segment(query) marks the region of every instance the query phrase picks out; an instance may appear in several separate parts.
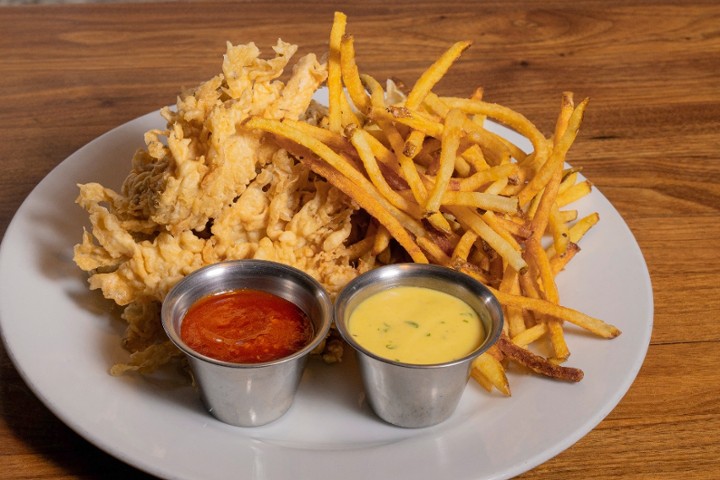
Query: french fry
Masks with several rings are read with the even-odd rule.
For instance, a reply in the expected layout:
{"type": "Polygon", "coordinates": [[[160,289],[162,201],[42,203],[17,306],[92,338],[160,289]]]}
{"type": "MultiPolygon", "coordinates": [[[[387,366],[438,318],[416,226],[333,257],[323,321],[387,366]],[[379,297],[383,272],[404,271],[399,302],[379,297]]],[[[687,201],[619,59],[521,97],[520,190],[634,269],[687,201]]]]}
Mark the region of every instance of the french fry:
{"type": "Polygon", "coordinates": [[[515,174],[518,170],[517,164],[503,164],[480,171],[466,178],[463,178],[458,181],[458,190],[465,191],[474,191],[489,183],[496,181],[500,179],[507,178],[515,174]]]}
{"type": "Polygon", "coordinates": [[[344,35],[341,40],[340,51],[341,78],[353,103],[357,109],[366,114],[370,111],[371,107],[370,99],[364,87],[360,78],[358,68],[355,61],[354,39],[352,35],[344,35]]]}
{"type": "Polygon", "coordinates": [[[289,119],[284,119],[283,123],[329,146],[335,151],[342,152],[349,151],[348,147],[351,147],[347,139],[343,135],[331,131],[327,129],[312,125],[306,122],[289,119]]]}
{"type": "Polygon", "coordinates": [[[545,323],[541,323],[533,326],[533,327],[525,329],[515,335],[511,335],[512,342],[517,345],[524,348],[531,344],[535,342],[548,332],[548,325],[545,323]]]}
{"type": "Polygon", "coordinates": [[[578,200],[582,198],[590,193],[592,188],[592,184],[587,180],[577,183],[558,196],[557,203],[559,207],[563,207],[578,200]]]}
{"type": "Polygon", "coordinates": [[[405,104],[407,108],[413,109],[419,107],[426,96],[440,79],[445,75],[447,71],[454,62],[472,43],[468,41],[462,41],[454,44],[442,55],[422,74],[409,93],[405,104]]]}
{"type": "Polygon", "coordinates": [[[517,211],[518,205],[517,199],[484,192],[450,191],[445,191],[442,196],[441,201],[441,205],[455,205],[468,206],[485,210],[491,210],[496,212],[513,213],[517,211]]]}
{"type": "Polygon", "coordinates": [[[389,231],[382,224],[378,228],[373,240],[372,251],[372,255],[379,255],[389,247],[390,241],[392,237],[389,231]]]}
{"type": "MultiPolygon", "coordinates": [[[[564,223],[568,224],[576,220],[578,216],[578,212],[576,209],[568,210],[559,210],[558,208],[558,213],[560,221],[564,223]]],[[[560,192],[557,193],[560,194],[560,192]]]]}
{"type": "MultiPolygon", "coordinates": [[[[383,128],[398,160],[403,177],[408,184],[414,197],[416,202],[420,205],[424,205],[427,197],[427,190],[422,180],[412,157],[407,155],[404,148],[405,144],[396,128],[392,125],[383,121],[379,121],[379,125],[383,128]]],[[[417,137],[421,142],[424,135],[421,131],[413,131],[409,137],[417,137]]]]}
{"type": "MultiPolygon", "coordinates": [[[[533,235],[526,243],[526,260],[535,264],[544,296],[548,301],[558,305],[559,302],[559,294],[554,280],[555,275],[545,251],[542,247],[537,239],[533,235]],[[528,260],[529,256],[533,260],[528,260]]],[[[543,319],[547,324],[551,343],[554,353],[554,358],[561,362],[567,359],[570,353],[565,339],[561,322],[553,318],[545,318],[543,319]]]]}
{"type": "MultiPolygon", "coordinates": [[[[471,374],[476,380],[478,375],[488,382],[504,395],[511,396],[510,386],[502,363],[489,353],[485,351],[472,362],[471,374]]],[[[480,384],[484,383],[481,379],[480,384]]]]}
{"type": "Polygon", "coordinates": [[[587,216],[582,219],[578,221],[570,228],[568,232],[570,240],[575,243],[578,243],[581,239],[594,225],[598,223],[600,218],[598,212],[593,212],[587,216]]]}
{"type": "Polygon", "coordinates": [[[553,264],[553,270],[556,275],[579,250],[578,243],[582,238],[599,220],[599,214],[595,212],[579,220],[568,229],[568,235],[569,241],[565,254],[558,254],[555,249],[554,245],[549,246],[546,253],[553,264]],[[565,259],[568,255],[570,257],[565,259]]]}
{"type": "Polygon", "coordinates": [[[501,303],[526,309],[545,315],[551,316],[561,320],[565,320],[589,331],[602,338],[615,338],[621,333],[618,328],[603,321],[573,309],[554,304],[545,300],[504,293],[490,287],[492,291],[501,303]]]}
{"type": "MultiPolygon", "coordinates": [[[[513,338],[526,330],[526,325],[522,309],[517,307],[503,306],[507,328],[507,334],[513,338]]],[[[506,267],[502,280],[498,288],[499,290],[514,294],[520,293],[519,273],[510,267],[506,267]]]]}
{"type": "Polygon", "coordinates": [[[443,135],[444,127],[443,123],[417,111],[410,110],[406,107],[394,106],[390,106],[383,110],[373,108],[370,115],[372,119],[378,119],[385,118],[407,126],[414,130],[418,130],[429,136],[440,139],[443,135]]]}
{"type": "Polygon", "coordinates": [[[555,255],[550,258],[550,265],[554,275],[557,276],[559,272],[563,270],[570,261],[580,249],[578,245],[574,243],[570,242],[567,247],[566,252],[562,255],[555,255]]]}
{"type": "Polygon", "coordinates": [[[355,260],[372,251],[374,244],[376,240],[376,235],[371,235],[373,236],[368,236],[356,242],[348,247],[348,254],[349,258],[355,260]]]}
{"type": "Polygon", "coordinates": [[[569,237],[569,228],[567,224],[562,218],[557,204],[553,204],[550,208],[549,221],[549,230],[552,236],[555,249],[558,254],[563,255],[567,249],[567,246],[570,240],[569,237]]]}
{"type": "Polygon", "coordinates": [[[373,77],[367,74],[360,74],[360,79],[363,84],[370,93],[370,102],[373,110],[374,109],[382,110],[386,108],[385,97],[385,92],[381,84],[373,77]]]}
{"type": "Polygon", "coordinates": [[[459,259],[463,261],[467,261],[471,250],[478,237],[476,233],[470,230],[466,230],[456,245],[452,255],[452,258],[456,260],[459,259]]]}
{"type": "Polygon", "coordinates": [[[578,369],[559,366],[550,362],[546,359],[523,348],[515,344],[505,336],[501,336],[497,343],[499,349],[509,358],[539,374],[561,380],[572,382],[578,382],[583,379],[584,373],[578,369]]]}
{"type": "Polygon", "coordinates": [[[483,152],[479,145],[476,143],[471,146],[462,152],[462,157],[473,167],[476,172],[478,172],[489,169],[490,167],[485,159],[483,152]]]}
{"type": "Polygon", "coordinates": [[[531,236],[532,232],[528,223],[526,222],[518,222],[513,219],[516,217],[508,217],[500,215],[496,215],[494,221],[506,231],[519,239],[526,239],[531,236]]]}
{"type": "Polygon", "coordinates": [[[341,12],[335,12],[334,19],[330,35],[328,61],[328,77],[327,82],[329,102],[328,108],[329,112],[329,128],[331,132],[338,133],[342,133],[342,113],[344,93],[342,83],[342,76],[340,60],[341,54],[341,45],[342,39],[345,34],[347,19],[346,15],[341,12]]]}
{"type": "Polygon", "coordinates": [[[426,213],[431,214],[439,211],[440,206],[443,194],[447,187],[454,169],[455,161],[461,138],[463,134],[462,125],[464,117],[459,110],[451,110],[448,114],[445,127],[442,136],[442,147],[440,159],[440,167],[438,173],[435,178],[434,187],[430,192],[424,206],[426,213]]]}

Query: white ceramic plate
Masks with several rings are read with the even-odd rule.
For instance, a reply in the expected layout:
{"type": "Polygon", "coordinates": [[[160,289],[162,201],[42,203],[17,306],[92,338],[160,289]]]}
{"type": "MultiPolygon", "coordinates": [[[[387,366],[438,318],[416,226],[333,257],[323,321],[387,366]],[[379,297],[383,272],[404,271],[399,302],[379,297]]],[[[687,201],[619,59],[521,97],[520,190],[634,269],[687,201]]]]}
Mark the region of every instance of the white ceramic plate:
{"type": "MultiPolygon", "coordinates": [[[[96,181],[117,189],[129,170],[131,154],[141,146],[145,130],[165,126],[157,111],[127,123],[94,140],[61,163],[33,190],[10,223],[0,250],[0,325],[7,350],[23,378],[49,409],[86,439],[118,458],[152,474],[166,478],[210,480],[232,478],[277,479],[340,476],[345,480],[375,478],[420,479],[497,479],[513,477],[549,459],[582,438],[612,410],[629,388],[643,362],[649,342],[653,317],[652,291],[647,269],[637,243],[619,214],[598,190],[576,204],[583,214],[598,210],[602,220],[581,242],[582,250],[558,278],[562,303],[616,324],[624,333],[613,341],[596,338],[569,326],[568,339],[572,355],[568,365],[584,369],[586,379],[575,385],[527,375],[511,375],[512,398],[488,394],[471,381],[454,416],[439,426],[422,429],[399,429],[376,419],[363,401],[361,384],[351,354],[340,366],[311,362],[291,410],[279,420],[262,428],[246,429],[223,425],[204,411],[195,392],[172,376],[141,378],[137,376],[111,377],[107,368],[128,356],[118,341],[123,327],[110,303],[87,288],[86,275],[72,263],[72,246],[79,241],[88,217],[74,202],[78,192],[75,184],[96,181]]],[[[516,134],[498,126],[498,132],[515,140],[516,134]]]]}

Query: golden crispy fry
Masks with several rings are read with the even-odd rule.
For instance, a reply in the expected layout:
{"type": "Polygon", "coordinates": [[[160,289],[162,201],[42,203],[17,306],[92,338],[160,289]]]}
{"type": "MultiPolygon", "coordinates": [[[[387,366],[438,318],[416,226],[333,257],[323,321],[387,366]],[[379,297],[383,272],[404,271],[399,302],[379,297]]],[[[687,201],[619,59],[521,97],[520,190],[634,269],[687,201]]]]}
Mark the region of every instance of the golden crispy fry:
{"type": "Polygon", "coordinates": [[[371,131],[365,130],[367,134],[366,139],[371,149],[373,154],[383,165],[387,167],[395,174],[400,175],[400,168],[397,160],[393,152],[386,147],[383,143],[374,136],[371,131]]]}
{"type": "MultiPolygon", "coordinates": [[[[559,294],[554,280],[555,276],[545,251],[540,244],[536,237],[532,236],[526,243],[525,257],[528,262],[533,264],[535,268],[532,270],[537,272],[544,297],[550,302],[557,304],[559,303],[559,294]]],[[[554,358],[560,361],[564,361],[570,354],[564,335],[562,325],[559,320],[551,318],[542,318],[547,324],[554,353],[554,358]]]]}
{"type": "Polygon", "coordinates": [[[382,110],[386,108],[385,99],[385,92],[381,84],[371,76],[366,74],[360,74],[360,79],[370,93],[371,104],[372,108],[382,110]]]}
{"type": "MultiPolygon", "coordinates": [[[[509,177],[505,177],[496,180],[491,183],[486,187],[484,188],[484,192],[488,194],[500,195],[506,188],[509,182],[509,177]]],[[[510,198],[504,194],[503,196],[510,198]]]]}
{"type": "Polygon", "coordinates": [[[328,77],[327,82],[329,101],[329,129],[335,133],[342,133],[342,114],[344,93],[343,91],[341,67],[341,43],[342,39],[345,34],[347,19],[346,15],[341,12],[335,12],[333,24],[331,29],[329,46],[328,63],[328,77]]]}
{"type": "Polygon", "coordinates": [[[476,143],[471,146],[462,152],[462,157],[473,167],[476,172],[479,172],[490,168],[490,166],[485,159],[483,152],[479,145],[476,143]]]}
{"type": "Polygon", "coordinates": [[[526,309],[545,315],[549,315],[558,319],[567,321],[583,328],[603,338],[613,338],[618,336],[622,332],[614,326],[576,310],[554,304],[545,300],[504,293],[490,287],[493,292],[501,303],[526,309]]]}
{"type": "Polygon", "coordinates": [[[500,391],[504,395],[511,396],[510,386],[502,363],[487,351],[475,359],[472,365],[471,372],[472,377],[477,380],[483,385],[489,383],[500,391]]]}
{"type": "Polygon", "coordinates": [[[552,236],[556,252],[561,255],[565,253],[569,241],[569,227],[562,217],[559,209],[556,203],[550,207],[549,220],[549,230],[552,236]]]}
{"type": "MultiPolygon", "coordinates": [[[[503,306],[507,328],[507,334],[513,338],[526,330],[525,321],[522,308],[507,306],[503,306]]],[[[514,294],[520,294],[520,276],[518,272],[510,267],[506,267],[502,280],[498,288],[499,290],[514,294]]]]}
{"type": "Polygon", "coordinates": [[[464,157],[460,155],[456,155],[455,158],[454,170],[459,177],[466,177],[470,174],[471,168],[470,164],[464,159],[464,157]]]}
{"type": "Polygon", "coordinates": [[[554,275],[557,276],[558,273],[563,270],[570,261],[580,249],[578,245],[572,242],[570,242],[567,247],[566,252],[562,255],[555,255],[550,258],[550,265],[554,275]]]}
{"type": "Polygon", "coordinates": [[[529,238],[532,232],[528,223],[524,221],[520,222],[516,221],[516,217],[511,217],[496,215],[494,221],[506,231],[516,237],[522,240],[523,239],[529,238]]]}
{"type": "Polygon", "coordinates": [[[444,191],[441,201],[441,205],[455,205],[468,206],[485,210],[491,210],[496,212],[513,213],[517,212],[518,206],[517,199],[484,192],[469,192],[463,191],[459,192],[453,191],[444,191]]]}
{"type": "MultiPolygon", "coordinates": [[[[438,116],[442,118],[446,117],[450,110],[450,108],[434,93],[430,91],[426,95],[423,101],[424,106],[426,107],[438,116]]],[[[406,107],[410,108],[410,107],[406,102],[406,107]]]]}
{"type": "Polygon", "coordinates": [[[505,179],[517,173],[518,169],[517,164],[503,164],[484,170],[478,172],[469,177],[460,179],[458,182],[457,190],[466,191],[474,191],[480,189],[482,186],[501,179],[505,179]]]}
{"type": "Polygon", "coordinates": [[[565,223],[568,224],[576,220],[578,216],[578,212],[575,208],[571,210],[559,210],[558,213],[560,220],[565,223]]]}
{"type": "Polygon", "coordinates": [[[343,128],[349,125],[359,125],[365,122],[364,121],[353,109],[350,105],[349,101],[346,95],[342,95],[340,98],[341,108],[341,124],[343,128]]]}
{"type": "MultiPolygon", "coordinates": [[[[557,254],[554,244],[547,248],[547,255],[552,261],[556,258],[561,258],[569,254],[572,256],[580,249],[577,244],[587,232],[591,228],[599,221],[599,214],[595,212],[579,220],[568,229],[568,235],[569,241],[567,251],[563,254],[557,254]]],[[[569,257],[561,266],[557,266],[561,269],[569,261],[569,257]]]]}
{"type": "Polygon", "coordinates": [[[598,212],[593,212],[595,213],[590,214],[577,222],[569,229],[569,235],[571,242],[578,243],[581,239],[589,230],[593,226],[598,223],[600,218],[598,212]]]}
{"type": "Polygon", "coordinates": [[[358,68],[355,61],[354,39],[352,35],[343,35],[340,48],[341,50],[340,60],[342,80],[354,105],[362,112],[367,114],[371,107],[371,102],[360,78],[358,68]]]}
{"type": "Polygon", "coordinates": [[[380,225],[377,230],[374,239],[372,247],[372,255],[380,255],[380,253],[387,249],[390,243],[392,237],[389,231],[384,226],[380,225]]]}
{"type": "Polygon", "coordinates": [[[513,236],[510,231],[507,230],[504,223],[498,221],[498,218],[493,211],[487,210],[482,214],[482,218],[490,228],[491,228],[516,250],[521,251],[522,247],[519,243],[513,236]]]}
{"type": "MultiPolygon", "coordinates": [[[[399,163],[402,175],[409,186],[417,203],[423,206],[427,197],[427,190],[422,180],[415,164],[411,156],[406,155],[402,138],[396,128],[392,125],[383,121],[379,121],[379,125],[383,128],[399,163]]],[[[424,134],[418,131],[413,131],[409,137],[420,137],[419,141],[422,141],[424,134]]]]}
{"type": "Polygon", "coordinates": [[[312,125],[306,122],[289,119],[282,120],[287,125],[327,145],[337,152],[346,152],[351,151],[351,146],[346,138],[340,134],[336,133],[324,128],[312,125]]]}
{"type": "Polygon", "coordinates": [[[519,346],[524,348],[533,343],[539,339],[548,332],[548,327],[546,323],[541,323],[533,326],[529,328],[523,330],[519,333],[515,335],[510,335],[513,343],[519,346]]]}
{"type": "Polygon", "coordinates": [[[563,178],[558,191],[558,194],[563,194],[567,189],[571,187],[576,183],[578,176],[578,172],[573,172],[566,175],[563,171],[563,178]]]}
{"type": "Polygon", "coordinates": [[[468,229],[461,237],[456,245],[452,255],[452,259],[459,259],[463,261],[467,261],[470,254],[470,251],[478,238],[478,235],[474,232],[468,229]]]}
{"type": "Polygon", "coordinates": [[[367,236],[361,240],[358,241],[348,247],[348,254],[350,259],[355,260],[370,252],[373,248],[373,246],[376,241],[376,234],[371,236],[367,236]]]}
{"type": "Polygon", "coordinates": [[[456,110],[451,110],[448,115],[442,137],[442,147],[440,159],[440,167],[438,173],[435,178],[434,186],[427,199],[424,207],[427,214],[432,214],[439,210],[443,194],[447,188],[454,169],[455,159],[463,132],[462,127],[464,117],[460,111],[456,110]]]}
{"type": "Polygon", "coordinates": [[[384,110],[373,108],[370,115],[372,119],[387,119],[408,126],[414,130],[418,130],[429,136],[436,138],[441,139],[444,129],[444,124],[420,112],[411,110],[406,107],[394,106],[390,106],[384,110]]]}
{"type": "Polygon", "coordinates": [[[563,194],[558,196],[557,203],[559,207],[563,207],[587,195],[591,192],[592,186],[591,182],[585,179],[585,181],[577,183],[571,187],[566,190],[563,194]]]}
{"type": "Polygon", "coordinates": [[[415,84],[410,92],[406,101],[407,108],[413,109],[419,107],[426,96],[443,76],[454,62],[472,43],[468,41],[462,41],[454,44],[440,57],[432,64],[430,68],[423,73],[415,84]]]}
{"type": "Polygon", "coordinates": [[[563,92],[561,100],[561,110],[557,120],[553,138],[553,144],[557,146],[560,142],[562,137],[567,129],[570,119],[574,110],[574,96],[573,92],[563,92]]]}

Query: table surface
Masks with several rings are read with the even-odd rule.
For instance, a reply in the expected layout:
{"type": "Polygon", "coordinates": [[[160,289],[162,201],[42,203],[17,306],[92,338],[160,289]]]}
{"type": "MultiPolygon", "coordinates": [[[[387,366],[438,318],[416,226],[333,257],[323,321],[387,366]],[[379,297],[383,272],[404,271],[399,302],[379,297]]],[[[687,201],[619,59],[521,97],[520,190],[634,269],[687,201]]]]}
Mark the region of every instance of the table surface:
{"type": "MultiPolygon", "coordinates": [[[[362,69],[380,79],[392,76],[410,82],[453,41],[470,38],[475,43],[436,91],[451,95],[468,95],[474,86],[483,85],[486,98],[520,110],[546,131],[551,131],[561,92],[568,89],[592,99],[580,136],[569,159],[582,164],[585,174],[619,210],[641,246],[652,279],[655,309],[654,330],[645,362],[630,391],[604,421],[570,448],[520,478],[666,478],[703,479],[717,476],[720,466],[720,259],[714,244],[720,237],[720,9],[718,2],[606,1],[491,1],[474,4],[463,1],[416,1],[400,4],[364,0],[360,2],[287,2],[82,4],[0,8],[0,167],[0,235],[4,234],[13,215],[31,190],[50,170],[83,145],[112,128],[173,101],[180,88],[197,84],[215,74],[227,40],[241,44],[252,40],[267,49],[279,37],[301,45],[300,52],[325,52],[333,10],[347,12],[362,69]]],[[[0,346],[0,475],[4,478],[142,478],[144,474],[100,451],[58,420],[30,391],[0,346]]]]}

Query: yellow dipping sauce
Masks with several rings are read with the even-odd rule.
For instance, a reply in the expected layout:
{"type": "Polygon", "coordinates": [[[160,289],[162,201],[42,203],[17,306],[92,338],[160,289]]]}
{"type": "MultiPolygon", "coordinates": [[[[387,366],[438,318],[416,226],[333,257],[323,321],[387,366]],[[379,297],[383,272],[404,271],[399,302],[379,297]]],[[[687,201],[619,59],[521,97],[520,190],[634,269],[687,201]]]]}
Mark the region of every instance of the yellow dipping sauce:
{"type": "Polygon", "coordinates": [[[364,300],[353,310],[348,321],[348,332],[358,344],[376,355],[399,362],[414,364],[429,364],[442,363],[462,358],[477,348],[485,340],[485,333],[482,322],[476,312],[465,302],[444,292],[424,287],[401,286],[382,291],[364,300]]]}

